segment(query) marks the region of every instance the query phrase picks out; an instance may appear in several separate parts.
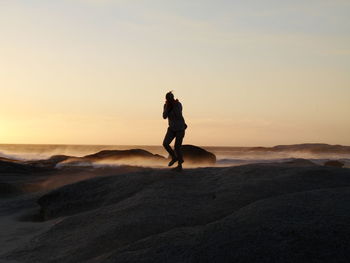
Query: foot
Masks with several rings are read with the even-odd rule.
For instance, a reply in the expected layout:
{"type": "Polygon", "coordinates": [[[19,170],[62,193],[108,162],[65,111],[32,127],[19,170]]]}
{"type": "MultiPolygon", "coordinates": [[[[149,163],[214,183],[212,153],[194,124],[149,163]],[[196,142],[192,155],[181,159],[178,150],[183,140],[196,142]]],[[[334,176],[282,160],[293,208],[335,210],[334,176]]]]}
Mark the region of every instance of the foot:
{"type": "Polygon", "coordinates": [[[178,165],[178,166],[172,169],[172,171],[181,172],[183,170],[182,165],[178,165]]]}
{"type": "Polygon", "coordinates": [[[178,159],[174,158],[168,163],[169,168],[171,166],[176,162],[178,161],[176,160],[178,159]]]}

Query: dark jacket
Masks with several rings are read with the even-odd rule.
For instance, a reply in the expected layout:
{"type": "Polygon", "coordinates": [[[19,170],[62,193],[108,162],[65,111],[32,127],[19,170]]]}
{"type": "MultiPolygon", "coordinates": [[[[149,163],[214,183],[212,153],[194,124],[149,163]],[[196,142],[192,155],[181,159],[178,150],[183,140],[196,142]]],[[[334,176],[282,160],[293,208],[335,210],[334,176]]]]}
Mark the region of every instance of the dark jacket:
{"type": "Polygon", "coordinates": [[[168,118],[169,128],[174,131],[181,131],[186,129],[187,127],[186,123],[182,114],[182,105],[180,102],[176,101],[171,105],[173,106],[170,106],[166,104],[164,105],[163,116],[164,119],[168,118]]]}

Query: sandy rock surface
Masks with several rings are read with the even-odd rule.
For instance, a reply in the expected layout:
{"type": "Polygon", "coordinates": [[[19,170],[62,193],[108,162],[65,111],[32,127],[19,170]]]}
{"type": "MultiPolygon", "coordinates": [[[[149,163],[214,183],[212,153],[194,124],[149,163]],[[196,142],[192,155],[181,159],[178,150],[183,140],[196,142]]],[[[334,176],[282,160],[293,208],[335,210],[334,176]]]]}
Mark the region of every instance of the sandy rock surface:
{"type": "Polygon", "coordinates": [[[349,258],[350,232],[350,170],[343,168],[325,167],[298,162],[300,164],[267,164],[220,168],[206,168],[188,169],[181,173],[177,173],[164,169],[148,169],[116,175],[99,177],[64,186],[38,196],[37,216],[45,220],[37,225],[54,222],[28,241],[20,244],[12,250],[2,254],[2,259],[24,262],[345,262],[349,258]]]}

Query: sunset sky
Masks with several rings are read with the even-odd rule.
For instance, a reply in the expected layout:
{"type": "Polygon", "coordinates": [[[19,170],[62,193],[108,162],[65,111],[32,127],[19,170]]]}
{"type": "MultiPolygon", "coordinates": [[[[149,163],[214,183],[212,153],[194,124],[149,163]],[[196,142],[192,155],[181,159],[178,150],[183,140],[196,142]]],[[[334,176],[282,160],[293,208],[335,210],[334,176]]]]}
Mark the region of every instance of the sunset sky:
{"type": "Polygon", "coordinates": [[[346,0],[244,0],[63,0],[0,0],[0,143],[97,144],[160,145],[168,124],[161,118],[165,93],[171,89],[182,103],[188,128],[185,143],[201,145],[251,146],[319,142],[350,145],[350,1],[346,0]]]}

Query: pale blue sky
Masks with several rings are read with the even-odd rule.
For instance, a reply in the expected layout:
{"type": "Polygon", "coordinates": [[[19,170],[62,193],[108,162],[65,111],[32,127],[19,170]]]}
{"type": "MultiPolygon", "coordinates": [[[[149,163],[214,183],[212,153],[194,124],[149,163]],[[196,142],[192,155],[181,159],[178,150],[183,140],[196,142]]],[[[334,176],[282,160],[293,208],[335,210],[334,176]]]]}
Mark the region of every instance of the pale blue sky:
{"type": "Polygon", "coordinates": [[[185,116],[190,127],[185,142],[206,145],[271,145],[284,143],[321,142],[350,144],[350,124],[346,116],[350,111],[350,1],[206,1],[68,0],[64,1],[2,0],[0,4],[0,31],[2,35],[0,45],[0,84],[2,93],[0,143],[9,143],[160,144],[166,125],[160,114],[165,92],[172,89],[184,104],[185,116]]]}

